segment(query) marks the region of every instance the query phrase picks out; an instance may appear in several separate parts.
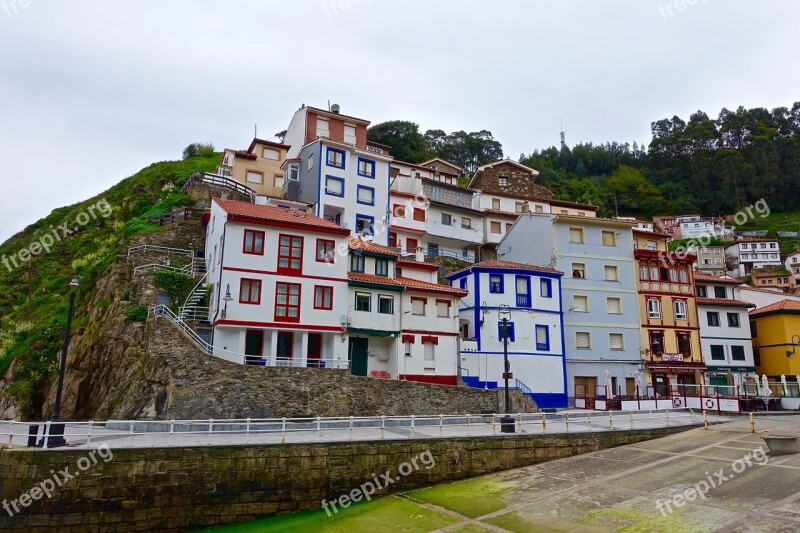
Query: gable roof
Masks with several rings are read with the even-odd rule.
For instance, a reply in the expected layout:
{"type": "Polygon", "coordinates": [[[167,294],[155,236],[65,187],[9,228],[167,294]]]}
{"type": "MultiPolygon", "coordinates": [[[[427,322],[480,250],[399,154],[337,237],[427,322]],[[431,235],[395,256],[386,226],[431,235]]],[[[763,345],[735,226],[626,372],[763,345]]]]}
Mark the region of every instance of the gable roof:
{"type": "Polygon", "coordinates": [[[699,272],[695,272],[694,276],[695,282],[702,282],[719,283],[733,285],[741,285],[742,282],[734,278],[727,275],[716,276],[705,274],[699,272]]]}
{"type": "Polygon", "coordinates": [[[359,250],[364,252],[396,257],[400,255],[397,250],[372,243],[351,235],[348,239],[348,245],[350,249],[359,250]]]}
{"type": "Polygon", "coordinates": [[[427,292],[438,292],[460,297],[463,297],[469,294],[467,290],[462,289],[440,284],[402,277],[396,277],[396,281],[404,286],[408,290],[417,290],[427,292]]]}
{"type": "Polygon", "coordinates": [[[343,119],[347,119],[367,125],[369,125],[370,121],[352,116],[346,115],[339,113],[334,113],[334,112],[311,106],[306,106],[307,109],[324,115],[330,117],[338,117],[343,119]]]}
{"type": "Polygon", "coordinates": [[[235,149],[226,148],[223,152],[228,152],[232,153],[236,157],[240,157],[244,159],[254,160],[258,157],[256,155],[249,152],[235,149]]]}
{"type": "Polygon", "coordinates": [[[721,298],[702,298],[700,297],[696,299],[698,305],[719,305],[723,306],[744,307],[756,307],[755,304],[733,299],[721,298]]]}
{"type": "Polygon", "coordinates": [[[526,264],[499,260],[495,259],[490,259],[469,266],[456,271],[446,276],[449,278],[461,273],[474,269],[497,269],[520,270],[561,275],[564,275],[562,272],[551,267],[530,265],[526,264]]]}
{"type": "Polygon", "coordinates": [[[439,162],[443,163],[449,167],[455,169],[460,173],[463,173],[463,168],[458,166],[454,163],[439,157],[435,157],[419,164],[421,166],[426,167],[430,164],[435,162],[439,162]]]}
{"type": "Polygon", "coordinates": [[[787,314],[800,314],[800,301],[785,299],[773,304],[754,310],[749,313],[750,317],[757,317],[784,313],[787,314]]]}
{"type": "Polygon", "coordinates": [[[254,137],[247,151],[251,154],[256,144],[264,145],[276,148],[288,149],[292,146],[284,144],[265,140],[254,137]]]}
{"type": "Polygon", "coordinates": [[[323,230],[329,233],[334,233],[344,235],[350,235],[349,230],[330,221],[309,214],[302,210],[272,206],[234,200],[226,200],[215,198],[212,201],[218,204],[228,215],[229,220],[245,222],[259,222],[281,226],[297,226],[301,229],[314,230],[323,230]]]}
{"type": "Polygon", "coordinates": [[[539,172],[536,170],[521,164],[509,158],[505,158],[507,159],[500,160],[480,166],[475,172],[469,182],[467,186],[472,187],[474,182],[480,173],[482,173],[485,169],[502,164],[510,164],[523,170],[529,173],[533,176],[538,176],[539,172]]]}

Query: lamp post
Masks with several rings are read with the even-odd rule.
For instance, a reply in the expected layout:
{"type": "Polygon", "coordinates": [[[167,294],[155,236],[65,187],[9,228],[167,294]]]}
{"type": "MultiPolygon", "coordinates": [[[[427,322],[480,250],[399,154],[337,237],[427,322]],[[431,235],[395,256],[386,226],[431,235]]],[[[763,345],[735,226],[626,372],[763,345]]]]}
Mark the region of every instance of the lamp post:
{"type": "Polygon", "coordinates": [[[74,303],[76,295],[76,290],[79,285],[78,276],[73,276],[68,286],[70,290],[68,314],[64,340],[61,355],[56,395],[47,442],[47,447],[50,448],[67,445],[64,436],[64,425],[60,420],[60,415],[63,386],[67,356],[70,339],[72,322],[74,310],[74,303]]]}
{"type": "Polygon", "coordinates": [[[793,335],[791,341],[791,350],[787,350],[786,353],[787,358],[789,358],[796,353],[795,346],[800,345],[800,335],[793,335]],[[797,341],[794,340],[797,339],[797,341]]]}
{"type": "Polygon", "coordinates": [[[233,299],[231,295],[230,288],[230,284],[228,284],[226,288],[226,293],[224,297],[223,298],[224,303],[224,307],[221,314],[222,314],[222,319],[226,319],[227,317],[227,309],[228,303],[232,301],[233,299]]]}
{"type": "Polygon", "coordinates": [[[508,323],[511,316],[510,305],[501,305],[497,310],[502,322],[503,343],[504,349],[504,371],[503,375],[505,390],[505,413],[501,420],[501,433],[515,433],[515,428],[514,419],[510,416],[511,412],[511,405],[509,387],[509,381],[512,375],[508,358],[509,325],[508,323]]]}

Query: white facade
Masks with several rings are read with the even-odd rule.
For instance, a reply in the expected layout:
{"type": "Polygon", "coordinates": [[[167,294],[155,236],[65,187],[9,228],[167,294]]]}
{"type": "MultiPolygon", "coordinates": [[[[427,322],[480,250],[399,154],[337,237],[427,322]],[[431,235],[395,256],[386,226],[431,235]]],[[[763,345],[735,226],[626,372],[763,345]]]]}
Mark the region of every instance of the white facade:
{"type": "Polygon", "coordinates": [[[736,276],[744,276],[750,273],[753,268],[761,268],[765,266],[779,266],[783,265],[780,255],[780,242],[777,240],[764,240],[750,239],[737,242],[726,247],[725,252],[727,256],[734,257],[739,263],[736,276]]]}
{"type": "Polygon", "coordinates": [[[757,309],[763,307],[788,299],[800,302],[800,295],[795,295],[787,294],[778,289],[773,290],[757,288],[743,283],[735,288],[735,298],[741,300],[755,304],[757,309]]]}
{"type": "Polygon", "coordinates": [[[789,255],[785,261],[785,268],[791,273],[794,280],[795,286],[800,286],[800,250],[799,250],[789,255]]]}

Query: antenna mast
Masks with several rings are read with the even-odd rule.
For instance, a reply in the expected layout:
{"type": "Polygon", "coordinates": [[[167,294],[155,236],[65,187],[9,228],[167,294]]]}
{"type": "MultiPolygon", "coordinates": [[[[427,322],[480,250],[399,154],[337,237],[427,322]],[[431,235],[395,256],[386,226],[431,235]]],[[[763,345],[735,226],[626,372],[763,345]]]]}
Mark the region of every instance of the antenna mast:
{"type": "Polygon", "coordinates": [[[561,145],[561,150],[564,150],[566,147],[566,142],[565,135],[567,131],[567,130],[564,129],[563,124],[563,120],[561,123],[560,139],[561,145]]]}

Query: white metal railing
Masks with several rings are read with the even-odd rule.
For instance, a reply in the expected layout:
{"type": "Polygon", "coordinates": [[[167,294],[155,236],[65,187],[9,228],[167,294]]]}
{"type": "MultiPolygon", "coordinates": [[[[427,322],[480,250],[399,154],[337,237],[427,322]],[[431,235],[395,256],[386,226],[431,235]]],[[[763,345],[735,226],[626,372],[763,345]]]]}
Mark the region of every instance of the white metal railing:
{"type": "Polygon", "coordinates": [[[150,251],[172,255],[184,255],[194,258],[194,252],[190,250],[185,249],[166,247],[146,244],[144,245],[140,245],[128,248],[127,255],[130,259],[132,253],[145,253],[150,251]]]}
{"type": "Polygon", "coordinates": [[[188,306],[179,308],[178,317],[184,321],[208,321],[210,308],[208,307],[188,306]]]}
{"type": "Polygon", "coordinates": [[[193,276],[193,268],[191,264],[183,267],[175,267],[170,265],[154,263],[136,266],[133,271],[134,274],[139,274],[147,272],[160,271],[170,271],[193,276]]]}
{"type": "Polygon", "coordinates": [[[127,256],[130,260],[133,254],[153,252],[170,256],[173,255],[189,257],[191,263],[183,267],[174,267],[168,264],[163,264],[153,263],[145,265],[141,265],[134,268],[134,273],[138,273],[157,270],[168,270],[177,271],[195,277],[201,274],[205,275],[205,259],[201,257],[197,257],[195,253],[191,250],[151,245],[138,245],[127,249],[127,256]]]}
{"type": "MultiPolygon", "coordinates": [[[[104,442],[113,447],[159,447],[175,445],[230,445],[232,436],[241,436],[243,444],[253,438],[260,437],[267,442],[283,443],[295,436],[307,442],[305,435],[314,434],[319,441],[358,441],[383,440],[387,438],[396,439],[501,435],[501,420],[505,414],[485,414],[402,416],[279,418],[251,419],[224,419],[144,421],[125,420],[115,421],[64,422],[64,437],[70,445],[90,445],[94,442],[104,442]]],[[[583,412],[543,413],[518,413],[511,415],[517,434],[552,434],[598,432],[664,428],[709,423],[708,415],[699,416],[690,410],[663,411],[612,413],[583,412]]],[[[39,426],[38,435],[43,437],[43,447],[47,449],[47,438],[50,434],[51,422],[0,421],[0,442],[8,446],[25,446],[33,424],[39,426]]],[[[717,417],[717,419],[730,421],[730,417],[717,417]]]]}
{"type": "Polygon", "coordinates": [[[349,361],[336,358],[326,358],[302,359],[273,356],[257,356],[243,354],[215,347],[206,341],[167,306],[162,304],[153,307],[148,310],[148,316],[161,317],[166,318],[191,340],[198,348],[209,354],[227,361],[243,365],[275,367],[316,368],[324,369],[345,370],[349,369],[349,361]]]}

